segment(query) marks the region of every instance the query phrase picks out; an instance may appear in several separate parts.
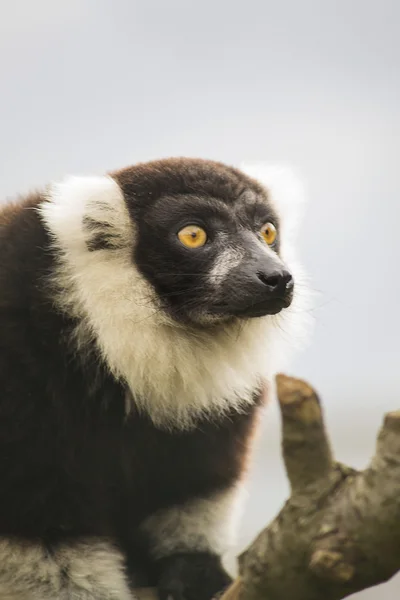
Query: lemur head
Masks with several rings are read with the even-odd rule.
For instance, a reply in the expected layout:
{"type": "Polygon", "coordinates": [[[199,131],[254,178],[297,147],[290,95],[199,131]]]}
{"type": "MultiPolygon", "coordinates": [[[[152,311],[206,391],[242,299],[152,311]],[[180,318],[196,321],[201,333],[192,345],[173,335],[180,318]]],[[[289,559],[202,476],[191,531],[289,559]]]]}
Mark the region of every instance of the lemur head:
{"type": "Polygon", "coordinates": [[[54,275],[60,308],[73,316],[78,324],[74,336],[81,355],[95,342],[112,373],[127,384],[135,399],[135,405],[144,408],[157,423],[172,422],[180,427],[189,426],[200,414],[227,410],[251,402],[255,388],[282,365],[280,358],[288,356],[288,347],[295,345],[302,334],[305,313],[300,305],[304,289],[291,253],[295,218],[301,193],[289,172],[255,166],[238,170],[216,162],[181,158],[142,163],[101,177],[71,177],[52,185],[40,209],[46,228],[52,236],[59,265],[54,275]]]}
{"type": "MultiPolygon", "coordinates": [[[[133,262],[154,289],[163,309],[177,321],[197,325],[211,324],[235,318],[245,319],[276,314],[291,304],[295,280],[280,255],[280,219],[266,189],[242,172],[216,162],[184,159],[171,159],[128,168],[113,174],[123,193],[129,213],[136,226],[135,244],[133,250],[133,262]]],[[[94,251],[101,247],[101,240],[93,245],[94,251]]]]}

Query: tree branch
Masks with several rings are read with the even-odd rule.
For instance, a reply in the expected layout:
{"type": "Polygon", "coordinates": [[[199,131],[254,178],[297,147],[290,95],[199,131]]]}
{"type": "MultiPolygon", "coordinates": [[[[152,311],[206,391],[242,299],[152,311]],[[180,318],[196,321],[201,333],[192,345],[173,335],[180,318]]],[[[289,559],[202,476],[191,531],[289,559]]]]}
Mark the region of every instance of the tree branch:
{"type": "Polygon", "coordinates": [[[285,464],[291,487],[291,496],[274,521],[265,529],[239,558],[240,577],[223,596],[223,600],[338,600],[356,592],[388,580],[400,569],[400,411],[388,414],[380,431],[375,455],[369,467],[363,473],[334,462],[325,430],[319,400],[313,389],[305,382],[280,375],[277,378],[277,389],[282,418],[282,447],[285,464]]]}

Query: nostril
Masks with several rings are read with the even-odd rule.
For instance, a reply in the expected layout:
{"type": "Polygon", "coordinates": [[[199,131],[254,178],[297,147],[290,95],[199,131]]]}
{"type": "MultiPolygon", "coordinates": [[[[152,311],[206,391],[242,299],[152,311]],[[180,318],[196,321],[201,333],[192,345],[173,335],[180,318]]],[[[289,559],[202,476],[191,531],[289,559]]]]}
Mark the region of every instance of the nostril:
{"type": "Polygon", "coordinates": [[[263,284],[273,289],[277,287],[279,285],[280,281],[280,276],[277,274],[268,275],[264,273],[260,272],[257,272],[257,276],[263,284]]]}
{"type": "Polygon", "coordinates": [[[294,280],[291,274],[288,273],[286,278],[285,279],[285,284],[286,290],[292,290],[294,287],[294,280]]]}

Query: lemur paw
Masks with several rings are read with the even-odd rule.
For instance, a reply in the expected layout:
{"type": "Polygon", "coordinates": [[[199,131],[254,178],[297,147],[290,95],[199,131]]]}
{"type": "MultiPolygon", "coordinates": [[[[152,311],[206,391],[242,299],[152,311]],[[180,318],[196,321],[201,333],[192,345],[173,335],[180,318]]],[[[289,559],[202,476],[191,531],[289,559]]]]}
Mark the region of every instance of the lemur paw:
{"type": "Polygon", "coordinates": [[[158,569],[159,574],[158,583],[158,594],[160,600],[211,600],[231,583],[231,579],[224,569],[218,556],[206,553],[194,553],[192,554],[181,554],[162,559],[158,564],[158,569]]]}

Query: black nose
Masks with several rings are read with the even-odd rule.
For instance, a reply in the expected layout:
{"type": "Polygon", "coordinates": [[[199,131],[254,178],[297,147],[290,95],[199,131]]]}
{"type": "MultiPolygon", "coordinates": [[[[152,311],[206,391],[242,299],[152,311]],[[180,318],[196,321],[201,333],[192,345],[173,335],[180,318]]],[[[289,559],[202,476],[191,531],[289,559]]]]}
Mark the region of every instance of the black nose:
{"type": "Polygon", "coordinates": [[[294,280],[291,274],[285,270],[281,270],[283,271],[278,271],[266,273],[259,271],[257,272],[257,276],[260,281],[267,287],[269,292],[275,295],[279,295],[284,294],[289,292],[293,289],[294,285],[294,280]]]}

